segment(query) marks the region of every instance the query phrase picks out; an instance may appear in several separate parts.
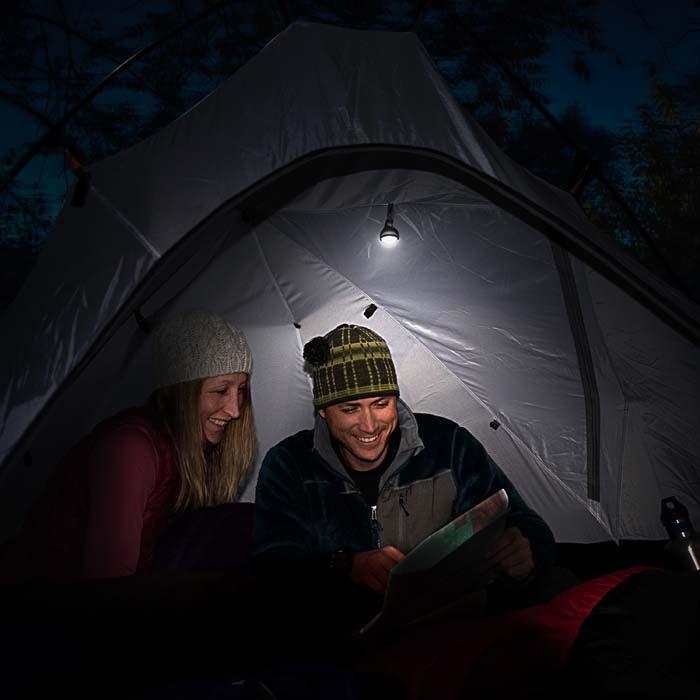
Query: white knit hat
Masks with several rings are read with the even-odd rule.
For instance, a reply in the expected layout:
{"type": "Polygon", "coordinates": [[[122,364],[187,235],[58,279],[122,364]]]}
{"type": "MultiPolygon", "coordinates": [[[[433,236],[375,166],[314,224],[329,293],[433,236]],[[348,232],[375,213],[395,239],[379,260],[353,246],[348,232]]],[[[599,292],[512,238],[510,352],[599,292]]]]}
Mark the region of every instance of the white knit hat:
{"type": "Polygon", "coordinates": [[[252,369],[252,357],[245,335],[222,318],[201,310],[192,310],[164,321],[157,333],[154,344],[154,364],[156,380],[156,388],[207,377],[240,372],[250,373],[252,369]]]}

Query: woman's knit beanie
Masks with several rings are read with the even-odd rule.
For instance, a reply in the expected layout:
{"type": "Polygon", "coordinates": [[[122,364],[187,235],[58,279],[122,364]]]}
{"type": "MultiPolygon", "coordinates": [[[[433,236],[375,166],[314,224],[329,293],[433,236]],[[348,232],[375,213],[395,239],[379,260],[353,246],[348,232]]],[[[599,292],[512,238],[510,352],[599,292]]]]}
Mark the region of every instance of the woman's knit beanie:
{"type": "Polygon", "coordinates": [[[192,310],[166,320],[158,329],[154,345],[154,364],[156,379],[156,388],[219,375],[243,372],[250,374],[252,367],[252,356],[244,334],[222,318],[202,310],[192,310]]]}
{"type": "Polygon", "coordinates": [[[389,348],[385,340],[372,330],[361,326],[342,324],[323,336],[311,339],[304,347],[303,356],[307,363],[307,369],[312,376],[314,405],[317,410],[336,403],[369,397],[399,395],[399,390],[396,373],[389,348]]]}

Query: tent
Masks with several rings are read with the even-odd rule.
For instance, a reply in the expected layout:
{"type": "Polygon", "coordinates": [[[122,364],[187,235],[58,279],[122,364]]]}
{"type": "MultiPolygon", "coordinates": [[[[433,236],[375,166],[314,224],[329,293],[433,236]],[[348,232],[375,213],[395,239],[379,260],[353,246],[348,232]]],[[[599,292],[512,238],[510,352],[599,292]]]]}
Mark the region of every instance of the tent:
{"type": "MultiPolygon", "coordinates": [[[[303,343],[342,322],[367,324],[386,338],[394,353],[403,397],[414,410],[438,413],[463,424],[477,436],[527,499],[548,521],[560,543],[665,537],[659,518],[661,497],[678,496],[700,524],[700,309],[649,274],[591,226],[572,197],[537,178],[506,157],[458,105],[415,34],[363,31],[295,22],[219,88],[156,135],[93,166],[85,205],[66,203],[34,271],[2,319],[0,414],[0,540],[14,533],[60,455],[100,419],[147,396],[150,385],[150,347],[154,323],[177,310],[201,306],[223,315],[245,331],[255,358],[252,388],[262,455],[281,438],[312,424],[311,386],[300,359],[303,343]],[[400,244],[385,250],[377,239],[392,203],[400,244]]],[[[241,499],[254,500],[255,474],[241,499]]]]}

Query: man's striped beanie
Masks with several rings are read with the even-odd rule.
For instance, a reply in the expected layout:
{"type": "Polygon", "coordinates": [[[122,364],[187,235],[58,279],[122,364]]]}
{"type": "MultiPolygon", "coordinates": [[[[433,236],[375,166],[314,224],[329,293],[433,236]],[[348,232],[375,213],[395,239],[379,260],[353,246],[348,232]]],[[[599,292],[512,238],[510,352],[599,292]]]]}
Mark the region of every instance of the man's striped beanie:
{"type": "Polygon", "coordinates": [[[399,396],[399,389],[395,369],[389,349],[383,338],[370,329],[360,326],[342,324],[322,337],[315,337],[304,346],[303,355],[312,376],[314,405],[317,410],[336,403],[375,396],[399,396]]]}

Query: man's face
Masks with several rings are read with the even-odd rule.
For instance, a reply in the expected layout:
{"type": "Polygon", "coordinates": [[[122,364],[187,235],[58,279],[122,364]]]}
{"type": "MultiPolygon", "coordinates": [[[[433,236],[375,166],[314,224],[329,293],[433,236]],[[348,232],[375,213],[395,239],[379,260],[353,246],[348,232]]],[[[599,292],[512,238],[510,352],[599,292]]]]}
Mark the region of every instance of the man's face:
{"type": "Polygon", "coordinates": [[[389,397],[373,397],[340,403],[320,410],[319,414],[326,420],[330,434],[339,444],[342,455],[350,467],[359,471],[368,471],[380,465],[387,452],[389,438],[399,424],[395,396],[389,397]]]}

